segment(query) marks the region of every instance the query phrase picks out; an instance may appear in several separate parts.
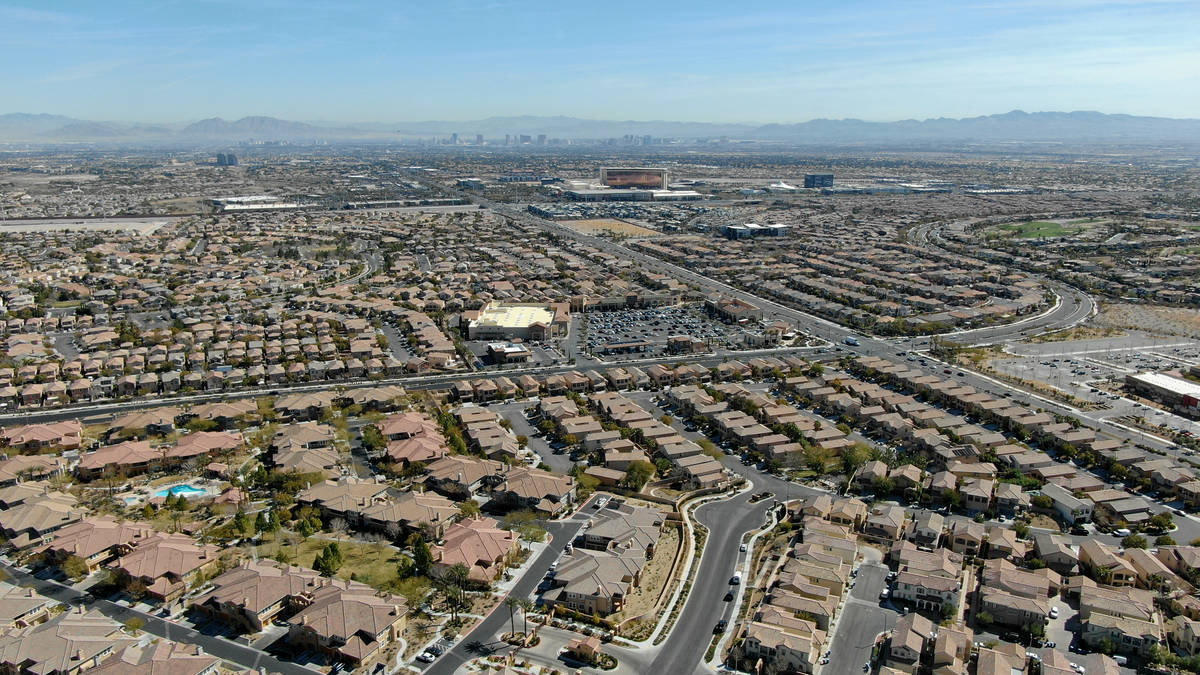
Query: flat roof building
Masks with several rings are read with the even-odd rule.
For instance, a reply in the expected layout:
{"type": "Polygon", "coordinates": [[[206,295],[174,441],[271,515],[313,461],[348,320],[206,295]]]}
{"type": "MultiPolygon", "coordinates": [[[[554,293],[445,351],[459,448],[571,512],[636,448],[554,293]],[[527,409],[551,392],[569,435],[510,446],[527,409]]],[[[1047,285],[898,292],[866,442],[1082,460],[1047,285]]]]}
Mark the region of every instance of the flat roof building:
{"type": "Polygon", "coordinates": [[[1145,373],[1127,375],[1125,379],[1126,386],[1133,390],[1193,416],[1200,414],[1200,384],[1160,373],[1147,372],[1145,373]]]}
{"type": "Polygon", "coordinates": [[[545,304],[513,304],[491,303],[480,310],[478,317],[468,323],[468,338],[472,340],[510,340],[518,338],[522,339],[543,340],[551,336],[556,312],[552,306],[545,304]]]}

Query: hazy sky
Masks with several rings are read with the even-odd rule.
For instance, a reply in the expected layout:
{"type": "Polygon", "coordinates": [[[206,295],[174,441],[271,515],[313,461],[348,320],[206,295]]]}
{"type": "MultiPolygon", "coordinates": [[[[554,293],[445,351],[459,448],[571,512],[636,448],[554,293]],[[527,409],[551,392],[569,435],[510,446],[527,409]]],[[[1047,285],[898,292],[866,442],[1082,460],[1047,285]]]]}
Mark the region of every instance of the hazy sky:
{"type": "Polygon", "coordinates": [[[994,0],[851,2],[820,0],[641,2],[521,2],[502,0],[285,1],[281,0],[112,0],[0,2],[0,61],[6,66],[0,112],[49,112],[91,119],[173,121],[261,114],[308,121],[468,120],[497,115],[565,115],[604,119],[789,122],[825,117],[883,120],[1049,110],[1088,110],[1182,117],[1200,117],[1200,1],[994,0]]]}

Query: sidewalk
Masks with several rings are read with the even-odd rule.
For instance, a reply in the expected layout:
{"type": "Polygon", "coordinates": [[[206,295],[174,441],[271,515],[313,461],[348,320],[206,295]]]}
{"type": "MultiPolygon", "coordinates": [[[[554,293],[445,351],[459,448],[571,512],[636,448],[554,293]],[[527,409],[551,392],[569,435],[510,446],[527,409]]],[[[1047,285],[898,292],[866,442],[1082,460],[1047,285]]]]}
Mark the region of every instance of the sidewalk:
{"type": "Polygon", "coordinates": [[[530,552],[527,558],[521,567],[508,570],[505,572],[510,578],[502,580],[496,583],[494,594],[498,594],[502,596],[507,596],[513,588],[529,570],[540,554],[548,547],[552,537],[548,532],[546,540],[541,542],[532,542],[527,545],[530,552]]]}

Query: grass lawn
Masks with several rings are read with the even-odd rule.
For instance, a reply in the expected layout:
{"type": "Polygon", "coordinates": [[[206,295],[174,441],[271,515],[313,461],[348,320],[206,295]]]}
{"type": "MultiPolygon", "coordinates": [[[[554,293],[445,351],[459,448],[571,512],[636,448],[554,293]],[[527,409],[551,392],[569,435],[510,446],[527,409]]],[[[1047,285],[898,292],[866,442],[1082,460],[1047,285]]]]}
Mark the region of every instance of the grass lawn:
{"type": "MultiPolygon", "coordinates": [[[[349,539],[338,542],[344,561],[336,576],[340,578],[350,580],[352,575],[359,581],[378,589],[388,585],[396,579],[398,564],[402,555],[400,551],[384,544],[355,542],[349,539]]],[[[268,542],[257,547],[258,557],[273,558],[282,546],[291,557],[292,563],[312,569],[314,560],[323,548],[333,540],[322,538],[307,538],[295,546],[280,542],[268,542]]]]}
{"type": "Polygon", "coordinates": [[[996,228],[1012,234],[1008,235],[1017,238],[1058,237],[1077,234],[1083,231],[1084,227],[1069,227],[1061,223],[1046,221],[1032,221],[1024,223],[1001,225],[996,228]]]}

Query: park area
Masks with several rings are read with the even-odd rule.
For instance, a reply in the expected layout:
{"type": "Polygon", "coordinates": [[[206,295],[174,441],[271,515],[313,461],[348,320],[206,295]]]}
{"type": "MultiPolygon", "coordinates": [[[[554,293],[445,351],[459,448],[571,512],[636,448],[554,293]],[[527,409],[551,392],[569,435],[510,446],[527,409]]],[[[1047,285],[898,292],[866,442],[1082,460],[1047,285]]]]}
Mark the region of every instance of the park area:
{"type": "Polygon", "coordinates": [[[1085,219],[1065,222],[1048,221],[1032,221],[1021,223],[998,225],[988,233],[995,238],[1007,237],[1025,239],[1072,236],[1077,235],[1088,229],[1086,225],[1095,224],[1092,220],[1085,219]]]}
{"type": "MultiPolygon", "coordinates": [[[[378,589],[396,590],[402,558],[407,559],[399,550],[383,542],[364,543],[343,539],[337,541],[343,560],[342,565],[337,569],[336,576],[348,580],[353,579],[378,589]]],[[[334,542],[334,538],[312,537],[297,541],[295,537],[281,537],[275,541],[264,543],[256,548],[257,557],[278,559],[281,554],[291,564],[312,569],[316,559],[327,545],[334,542]]]]}
{"type": "Polygon", "coordinates": [[[591,235],[605,234],[627,236],[651,236],[661,234],[657,231],[619,219],[609,218],[562,221],[562,224],[584,234],[591,235]]]}

